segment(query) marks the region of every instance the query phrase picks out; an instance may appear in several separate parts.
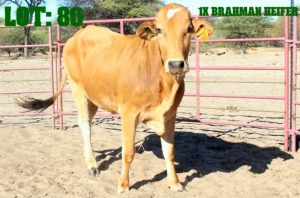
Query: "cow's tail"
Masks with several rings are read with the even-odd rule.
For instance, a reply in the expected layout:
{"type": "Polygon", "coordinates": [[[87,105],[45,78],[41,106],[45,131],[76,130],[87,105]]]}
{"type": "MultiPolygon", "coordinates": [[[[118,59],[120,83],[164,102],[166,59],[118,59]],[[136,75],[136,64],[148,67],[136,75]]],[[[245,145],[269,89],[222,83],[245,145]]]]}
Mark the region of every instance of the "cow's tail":
{"type": "Polygon", "coordinates": [[[27,97],[19,99],[15,99],[16,104],[30,111],[36,111],[41,112],[48,108],[50,106],[54,104],[54,102],[62,91],[65,84],[67,78],[67,74],[66,69],[65,72],[64,71],[63,76],[58,88],[58,89],[54,95],[50,98],[44,100],[27,97]]]}

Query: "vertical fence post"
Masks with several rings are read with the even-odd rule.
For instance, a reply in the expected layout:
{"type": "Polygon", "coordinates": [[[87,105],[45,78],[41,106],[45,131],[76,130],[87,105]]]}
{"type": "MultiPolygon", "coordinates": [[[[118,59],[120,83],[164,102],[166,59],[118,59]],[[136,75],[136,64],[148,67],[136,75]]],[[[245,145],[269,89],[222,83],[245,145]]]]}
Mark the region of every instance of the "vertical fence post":
{"type": "Polygon", "coordinates": [[[296,102],[297,98],[296,96],[297,88],[296,90],[297,78],[297,35],[297,16],[293,16],[294,20],[293,21],[293,36],[292,41],[293,51],[293,63],[292,65],[293,69],[291,73],[291,75],[293,75],[291,90],[292,96],[292,115],[290,119],[292,119],[292,146],[292,152],[296,152],[296,102]]]}
{"type": "MultiPolygon", "coordinates": [[[[199,58],[200,51],[199,40],[196,36],[195,45],[195,50],[196,66],[196,119],[199,120],[200,120],[200,56],[199,58]]],[[[198,15],[197,17],[194,19],[198,19],[198,15]]]]}
{"type": "Polygon", "coordinates": [[[285,97],[284,104],[285,102],[284,109],[284,117],[285,115],[284,124],[285,129],[284,138],[284,150],[287,151],[289,150],[290,130],[290,125],[289,121],[290,115],[290,102],[289,95],[290,93],[289,88],[290,90],[289,81],[289,46],[290,48],[289,39],[289,17],[287,16],[285,16],[284,30],[285,34],[284,33],[285,38],[284,47],[284,59],[285,71],[284,69],[285,75],[285,91],[284,95],[285,97]]]}
{"type": "MultiPolygon", "coordinates": [[[[294,55],[293,51],[295,50],[294,47],[293,43],[289,46],[290,54],[290,74],[289,78],[290,84],[290,89],[289,108],[289,131],[290,129],[289,138],[289,149],[291,149],[292,145],[291,138],[292,124],[293,116],[292,112],[293,106],[293,72],[294,74],[293,68],[294,70],[293,63],[294,55]]],[[[292,40],[293,40],[293,36],[294,32],[293,30],[294,24],[294,19],[291,15],[290,20],[290,26],[289,28],[290,32],[289,39],[292,40]]],[[[294,5],[294,0],[291,0],[290,6],[293,7],[294,5]]]]}
{"type": "MultiPolygon", "coordinates": [[[[292,93],[293,77],[293,54],[294,56],[293,51],[293,45],[291,45],[290,48],[290,73],[291,71],[290,76],[290,87],[291,85],[290,90],[290,117],[291,119],[292,117],[292,106],[293,100],[292,102],[292,97],[293,91],[292,93]]],[[[292,41],[293,39],[293,34],[294,32],[293,31],[294,19],[291,15],[290,20],[290,37],[289,37],[292,41]]],[[[294,1],[292,0],[291,1],[291,7],[295,6],[294,5],[294,1]]],[[[290,119],[290,130],[292,125],[292,120],[290,119]]]]}
{"type": "MultiPolygon", "coordinates": [[[[52,43],[52,27],[50,27],[52,26],[48,27],[48,36],[49,50],[50,66],[49,64],[50,68],[50,72],[51,88],[51,96],[55,95],[54,94],[54,86],[55,82],[54,77],[53,60],[53,56],[52,43]]],[[[52,122],[52,128],[55,129],[55,113],[56,113],[55,109],[55,105],[53,105],[52,108],[51,116],[52,122]]]]}
{"type": "MultiPolygon", "coordinates": [[[[58,70],[57,77],[57,83],[60,83],[62,75],[62,71],[61,52],[61,28],[58,24],[57,26],[57,42],[56,40],[57,46],[57,72],[58,70]]],[[[63,128],[63,95],[62,97],[63,91],[58,97],[58,110],[59,118],[60,130],[64,129],[63,128]]]]}

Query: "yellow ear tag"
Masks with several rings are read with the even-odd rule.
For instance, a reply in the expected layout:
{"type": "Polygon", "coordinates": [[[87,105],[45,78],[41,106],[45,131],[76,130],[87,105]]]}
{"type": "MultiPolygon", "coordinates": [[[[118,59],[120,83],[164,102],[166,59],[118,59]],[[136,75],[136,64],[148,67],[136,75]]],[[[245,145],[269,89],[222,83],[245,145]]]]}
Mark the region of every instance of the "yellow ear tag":
{"type": "Polygon", "coordinates": [[[208,31],[206,27],[203,27],[199,29],[196,33],[197,37],[199,38],[201,42],[205,42],[208,38],[209,36],[208,31]]]}

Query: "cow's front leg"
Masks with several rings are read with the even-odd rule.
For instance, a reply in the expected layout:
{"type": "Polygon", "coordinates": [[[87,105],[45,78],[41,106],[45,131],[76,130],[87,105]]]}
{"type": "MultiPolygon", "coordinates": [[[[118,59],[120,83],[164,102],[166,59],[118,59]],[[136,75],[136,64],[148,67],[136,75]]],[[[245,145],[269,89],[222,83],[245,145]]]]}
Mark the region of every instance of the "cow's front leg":
{"type": "Polygon", "coordinates": [[[165,133],[162,135],[161,136],[161,141],[163,153],[165,159],[167,171],[167,176],[168,184],[171,190],[176,192],[185,190],[184,189],[184,188],[179,181],[176,172],[174,162],[174,137],[175,121],[175,117],[171,120],[170,120],[166,128],[167,129],[165,133]]]}
{"type": "Polygon", "coordinates": [[[118,193],[121,193],[126,191],[129,190],[129,171],[130,165],[134,159],[135,151],[134,141],[135,137],[135,131],[138,123],[137,121],[137,117],[133,115],[131,115],[123,114],[121,120],[122,118],[122,168],[121,175],[118,182],[118,193]]]}

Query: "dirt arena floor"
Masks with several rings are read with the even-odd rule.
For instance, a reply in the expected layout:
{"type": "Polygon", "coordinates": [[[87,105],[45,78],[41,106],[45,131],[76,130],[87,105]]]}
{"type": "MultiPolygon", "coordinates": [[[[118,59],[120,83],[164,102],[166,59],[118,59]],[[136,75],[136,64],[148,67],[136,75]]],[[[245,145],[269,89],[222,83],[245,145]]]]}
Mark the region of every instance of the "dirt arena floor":
{"type": "MultiPolygon", "coordinates": [[[[227,197],[259,198],[264,197],[300,197],[300,152],[290,153],[283,151],[283,130],[205,124],[180,120],[176,122],[175,143],[176,151],[175,155],[176,167],[180,181],[186,187],[186,192],[176,193],[170,192],[167,186],[165,165],[158,136],[144,125],[138,127],[136,138],[136,155],[130,170],[130,191],[120,195],[116,193],[116,186],[121,169],[121,151],[120,118],[98,117],[94,118],[92,142],[100,174],[95,179],[88,175],[84,165],[82,138],[77,122],[77,117],[73,115],[64,116],[64,130],[51,130],[51,118],[48,114],[34,116],[0,116],[0,197],[6,198],[35,197],[138,197],[142,198],[159,197],[199,197],[204,198],[227,197]]],[[[235,94],[284,96],[284,71],[245,71],[200,71],[200,93],[223,94],[235,94]]],[[[272,124],[283,125],[284,115],[284,101],[244,99],[201,98],[200,103],[201,119],[222,120],[259,124],[272,124]]],[[[268,48],[260,48],[242,57],[226,49],[212,49],[212,53],[200,55],[202,66],[283,66],[284,54],[282,49],[268,48]],[[224,55],[216,55],[224,51],[224,55]]],[[[44,92],[50,90],[50,75],[48,70],[24,71],[0,71],[0,92],[27,91],[38,90],[44,92]]],[[[26,67],[49,67],[49,60],[47,56],[39,56],[28,59],[10,60],[5,54],[0,59],[0,69],[26,67]]],[[[0,114],[23,112],[14,103],[14,99],[25,95],[42,98],[49,98],[49,92],[36,94],[0,94],[0,114]]],[[[192,97],[185,97],[178,111],[178,118],[195,120],[196,99],[192,97]]],[[[195,71],[190,71],[186,78],[186,92],[195,93],[195,71]]],[[[71,112],[76,111],[70,93],[64,93],[64,110],[71,112]]],[[[190,66],[194,66],[195,55],[190,55],[190,66]]],[[[59,126],[57,118],[55,127],[59,126]]],[[[50,113],[51,109],[45,112],[50,113]]]]}

